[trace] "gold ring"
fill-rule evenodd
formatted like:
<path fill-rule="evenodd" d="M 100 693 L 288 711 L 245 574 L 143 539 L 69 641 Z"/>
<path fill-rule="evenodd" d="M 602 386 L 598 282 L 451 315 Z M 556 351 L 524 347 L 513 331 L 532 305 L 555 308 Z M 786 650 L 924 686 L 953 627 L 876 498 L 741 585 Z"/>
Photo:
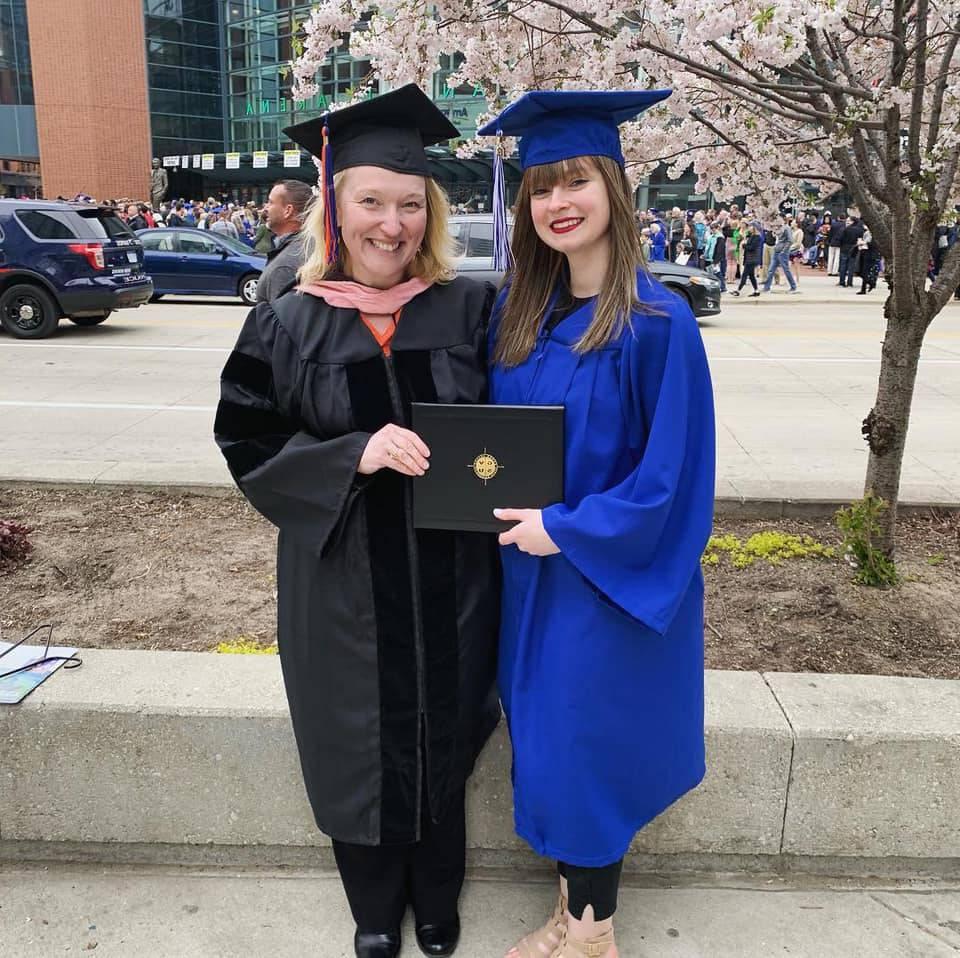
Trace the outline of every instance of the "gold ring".
<path fill-rule="evenodd" d="M 397 449 L 393 448 L 388 451 L 388 456 L 396 461 L 399 461 L 401 457 Z"/>

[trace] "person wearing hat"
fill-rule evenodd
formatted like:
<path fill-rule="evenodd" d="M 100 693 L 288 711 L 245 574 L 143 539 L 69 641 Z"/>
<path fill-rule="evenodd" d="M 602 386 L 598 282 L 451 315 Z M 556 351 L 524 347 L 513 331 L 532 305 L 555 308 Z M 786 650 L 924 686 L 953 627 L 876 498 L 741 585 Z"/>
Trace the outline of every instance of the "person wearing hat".
<path fill-rule="evenodd" d="M 354 945 L 357 958 L 392 958 L 400 951 L 400 927 L 408 904 L 413 907 L 418 945 L 427 955 L 452 955 L 460 934 L 458 902 L 465 870 L 465 781 L 500 716 L 495 686 L 499 588 L 496 540 L 488 534 L 415 529 L 412 519 L 412 483 L 429 468 L 430 450 L 408 426 L 411 402 L 478 403 L 487 396 L 486 340 L 493 289 L 455 275 L 446 196 L 430 175 L 424 147 L 458 136 L 457 130 L 414 84 L 286 129 L 286 135 L 321 159 L 323 189 L 305 221 L 305 256 L 297 288 L 254 308 L 223 371 L 215 434 L 235 481 L 254 507 L 278 527 L 278 649 L 308 797 L 319 828 L 333 839 L 333 850 L 356 926 Z"/>
<path fill-rule="evenodd" d="M 564 500 L 542 509 L 499 508 L 494 515 L 515 524 L 500 536 L 504 583 L 498 684 L 513 746 L 513 789 L 516 832 L 539 854 L 559 861 L 560 896 L 552 918 L 509 951 L 510 958 L 607 958 L 618 955 L 612 928 L 622 861 L 636 832 L 701 781 L 705 771 L 703 715 L 704 595 L 700 559 L 711 532 L 715 461 L 714 415 L 710 377 L 703 345 L 691 308 L 654 279 L 643 265 L 617 126 L 670 94 L 657 91 L 536 91 L 525 94 L 478 133 L 518 136 L 522 170 L 512 241 L 513 267 L 497 301 L 491 326 L 491 400 L 508 405 L 563 405 L 565 409 Z"/>

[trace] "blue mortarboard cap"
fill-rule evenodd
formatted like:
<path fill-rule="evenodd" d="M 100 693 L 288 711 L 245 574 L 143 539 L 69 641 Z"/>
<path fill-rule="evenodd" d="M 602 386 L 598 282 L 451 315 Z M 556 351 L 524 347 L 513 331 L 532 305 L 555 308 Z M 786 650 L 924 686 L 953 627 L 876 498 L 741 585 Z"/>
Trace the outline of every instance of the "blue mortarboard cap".
<path fill-rule="evenodd" d="M 477 131 L 480 136 L 519 136 L 519 157 L 523 169 L 582 156 L 606 156 L 624 166 L 618 126 L 669 96 L 673 90 L 578 91 L 529 91 Z M 495 149 L 493 187 L 494 236 L 494 269 L 507 269 L 511 260 L 505 206 L 502 148 Z"/>
<path fill-rule="evenodd" d="M 624 164 L 618 129 L 619 124 L 634 118 L 651 106 L 667 98 L 672 90 L 621 90 L 617 91 L 530 91 L 510 105 L 496 117 L 477 131 L 479 135 L 518 136 L 520 160 L 523 169 L 581 156 L 606 156 Z"/>

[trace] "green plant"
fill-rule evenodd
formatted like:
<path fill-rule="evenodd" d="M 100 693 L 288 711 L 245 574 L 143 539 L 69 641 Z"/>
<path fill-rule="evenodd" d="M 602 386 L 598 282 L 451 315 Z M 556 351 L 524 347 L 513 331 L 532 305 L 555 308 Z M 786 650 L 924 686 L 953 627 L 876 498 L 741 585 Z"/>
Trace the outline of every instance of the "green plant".
<path fill-rule="evenodd" d="M 927 557 L 926 562 L 932 566 L 938 566 L 942 564 L 946 561 L 946 556 L 942 553 L 936 553 Z"/>
<path fill-rule="evenodd" d="M 855 582 L 874 587 L 892 587 L 900 581 L 893 559 L 874 544 L 881 534 L 881 517 L 889 507 L 886 501 L 868 492 L 862 499 L 854 501 L 849 507 L 838 510 L 834 517 L 843 536 L 844 554 L 847 561 L 856 571 Z"/>
<path fill-rule="evenodd" d="M 235 640 L 217 643 L 216 652 L 226 654 L 242 654 L 275 655 L 278 651 L 276 645 L 266 646 L 262 645 L 255 640 L 247 636 L 238 636 Z"/>
<path fill-rule="evenodd" d="M 836 550 L 820 543 L 810 536 L 799 536 L 775 530 L 764 530 L 750 536 L 745 542 L 731 534 L 712 536 L 709 540 L 703 558 L 704 565 L 717 565 L 722 554 L 728 555 L 734 568 L 739 569 L 747 568 L 762 559 L 772 565 L 779 565 L 787 559 L 814 558 L 835 558 Z"/>

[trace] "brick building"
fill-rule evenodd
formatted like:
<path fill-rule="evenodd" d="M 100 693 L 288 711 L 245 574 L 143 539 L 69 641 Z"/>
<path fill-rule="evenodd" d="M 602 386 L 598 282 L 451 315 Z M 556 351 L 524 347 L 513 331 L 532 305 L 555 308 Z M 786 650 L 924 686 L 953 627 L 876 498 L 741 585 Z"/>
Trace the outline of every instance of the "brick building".
<path fill-rule="evenodd" d="M 34 41 L 30 48 L 37 132 L 43 193 L 48 197 L 86 193 L 100 199 L 149 196 L 151 126 L 147 90 L 143 8 L 129 0 L 27 0 L 28 30 Z"/>

